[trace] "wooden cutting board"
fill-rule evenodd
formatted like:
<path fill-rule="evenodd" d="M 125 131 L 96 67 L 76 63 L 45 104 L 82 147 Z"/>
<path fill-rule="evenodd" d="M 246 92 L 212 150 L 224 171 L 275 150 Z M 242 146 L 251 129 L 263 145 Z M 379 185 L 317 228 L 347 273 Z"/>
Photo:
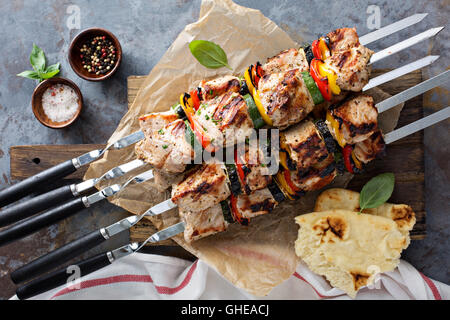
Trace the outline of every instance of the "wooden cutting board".
<path fill-rule="evenodd" d="M 410 205 L 416 213 L 417 222 L 411 233 L 411 238 L 416 240 L 426 238 L 426 221 L 424 191 L 424 156 L 423 133 L 422 131 L 387 146 L 387 156 L 381 160 L 376 160 L 369 164 L 365 173 L 354 177 L 348 187 L 353 190 L 360 191 L 362 187 L 371 177 L 384 172 L 394 172 L 396 177 L 396 186 L 390 201 L 394 203 L 405 203 Z M 100 145 L 48 145 L 16 146 L 10 147 L 11 171 L 11 178 L 20 180 L 30 176 L 42 170 L 86 152 L 100 147 Z M 398 128 L 423 117 L 423 111 L 422 106 L 423 96 L 419 96 L 406 102 L 399 119 Z M 392 95 L 400 92 L 422 81 L 421 71 L 416 71 L 379 87 Z M 130 237 L 132 241 L 142 241 L 157 230 L 147 221 L 143 221 L 131 230 Z M 128 105 L 132 104 L 146 76 L 129 76 L 128 81 Z M 68 177 L 72 179 L 82 177 L 86 168 Z M 389 70 L 374 70 L 372 76 L 383 73 Z M 164 245 L 175 245 L 171 240 L 159 244 Z"/>

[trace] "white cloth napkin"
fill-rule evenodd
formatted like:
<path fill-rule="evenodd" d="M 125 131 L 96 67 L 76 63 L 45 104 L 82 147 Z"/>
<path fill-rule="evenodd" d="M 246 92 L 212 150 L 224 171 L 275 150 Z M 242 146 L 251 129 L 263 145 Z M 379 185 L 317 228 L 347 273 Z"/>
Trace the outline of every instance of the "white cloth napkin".
<path fill-rule="evenodd" d="M 351 299 L 343 291 L 331 287 L 324 278 L 313 273 L 303 263 L 299 264 L 295 273 L 288 279 L 276 287 L 266 297 L 256 297 L 234 286 L 217 272 L 201 260 L 193 262 L 171 257 L 147 254 L 136 253 L 117 261 L 107 267 L 81 278 L 75 288 L 65 285 L 34 297 L 31 299 L 90 299 L 94 300 L 109 299 L 226 299 L 234 300 L 245 299 Z M 450 286 L 430 279 L 418 271 L 407 262 L 402 261 L 395 271 L 383 274 L 377 279 L 373 288 L 366 287 L 359 291 L 356 299 L 425 299 L 438 300 L 450 298 Z"/>

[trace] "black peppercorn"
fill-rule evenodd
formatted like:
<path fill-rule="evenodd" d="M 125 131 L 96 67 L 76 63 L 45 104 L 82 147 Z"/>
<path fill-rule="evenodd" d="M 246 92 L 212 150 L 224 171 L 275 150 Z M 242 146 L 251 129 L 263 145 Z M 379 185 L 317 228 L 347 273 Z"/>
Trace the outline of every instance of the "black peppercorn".
<path fill-rule="evenodd" d="M 80 57 L 82 61 L 83 67 L 85 69 L 90 73 L 93 73 L 98 75 L 106 73 L 114 67 L 116 55 L 116 49 L 112 43 L 110 39 L 105 36 L 97 36 L 84 43 L 80 49 Z"/>

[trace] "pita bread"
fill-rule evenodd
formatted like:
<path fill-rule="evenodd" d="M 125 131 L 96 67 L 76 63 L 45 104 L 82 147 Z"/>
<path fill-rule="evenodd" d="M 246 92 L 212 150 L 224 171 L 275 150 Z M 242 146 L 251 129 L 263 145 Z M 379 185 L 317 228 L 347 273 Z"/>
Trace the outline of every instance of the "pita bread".
<path fill-rule="evenodd" d="M 409 245 L 409 235 L 399 230 L 397 224 L 392 220 L 386 217 L 362 213 L 362 214 L 347 210 L 330 210 L 328 211 L 310 213 L 296 217 L 295 221 L 301 226 L 295 244 L 296 254 L 304 261 L 313 272 L 326 277 L 332 286 L 341 289 L 354 298 L 361 287 L 373 284 L 376 274 L 394 270 L 399 263 L 401 251 Z"/>
<path fill-rule="evenodd" d="M 323 192 L 317 197 L 314 210 L 315 212 L 326 211 L 336 209 L 343 209 L 358 212 L 360 211 L 359 202 L 360 193 L 340 188 L 332 188 Z M 385 217 L 395 221 L 400 231 L 404 233 L 409 233 L 412 229 L 416 221 L 415 215 L 411 207 L 405 204 L 395 204 L 385 203 L 377 208 L 369 209 L 364 209 L 363 212 L 369 214 Z"/>

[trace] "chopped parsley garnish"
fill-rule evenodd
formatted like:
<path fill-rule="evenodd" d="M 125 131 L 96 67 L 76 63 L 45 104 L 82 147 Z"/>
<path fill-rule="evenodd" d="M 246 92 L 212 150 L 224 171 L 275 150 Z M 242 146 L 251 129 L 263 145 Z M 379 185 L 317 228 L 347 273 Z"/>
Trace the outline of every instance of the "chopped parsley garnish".
<path fill-rule="evenodd" d="M 205 118 L 206 120 L 210 120 L 209 114 L 208 116 L 206 113 Z"/>
<path fill-rule="evenodd" d="M 209 91 L 209 95 L 213 95 L 213 90 L 212 89 Z"/>
<path fill-rule="evenodd" d="M 168 145 L 163 145 L 162 147 L 163 149 L 167 149 L 168 147 Z"/>
<path fill-rule="evenodd" d="M 230 105 L 226 105 L 221 109 L 229 109 L 230 107 Z"/>
<path fill-rule="evenodd" d="M 207 129 L 206 128 L 202 126 L 202 128 L 206 133 L 207 131 Z"/>
<path fill-rule="evenodd" d="M 266 167 L 266 164 L 262 164 L 264 163 L 260 164 L 261 167 Z"/>
<path fill-rule="evenodd" d="M 161 129 L 157 132 L 161 135 L 165 134 L 164 133 L 164 130 L 162 129 Z"/>

